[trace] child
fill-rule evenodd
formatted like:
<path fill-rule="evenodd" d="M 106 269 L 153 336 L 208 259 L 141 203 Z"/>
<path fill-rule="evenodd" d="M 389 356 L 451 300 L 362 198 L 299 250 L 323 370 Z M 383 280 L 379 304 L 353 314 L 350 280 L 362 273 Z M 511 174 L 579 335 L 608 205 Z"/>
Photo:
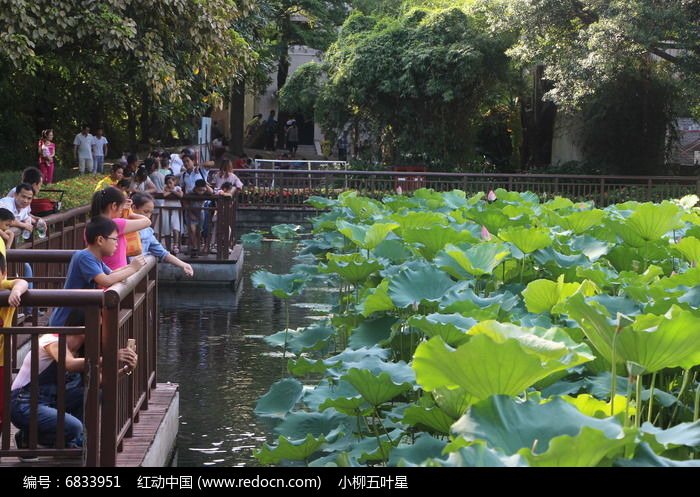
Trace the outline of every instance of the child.
<path fill-rule="evenodd" d="M 0 308 L 0 327 L 10 327 L 16 307 L 20 304 L 21 295 L 27 291 L 28 283 L 23 279 L 7 280 L 7 267 L 4 246 L 0 257 L 0 271 L 2 275 L 2 281 L 0 285 L 2 289 L 7 289 L 11 290 L 8 300 L 9 307 Z M 4 336 L 0 334 L 0 431 L 3 424 L 4 398 L 5 396 L 4 385 Z M 12 370 L 8 366 L 8 374 L 12 374 Z"/>
<path fill-rule="evenodd" d="M 183 261 L 172 255 L 164 249 L 160 242 L 155 238 L 153 228 L 149 227 L 139 231 L 144 255 L 149 253 L 155 256 L 159 261 L 168 263 L 181 268 L 187 276 L 193 276 L 193 270 L 191 266 Z M 153 197 L 146 193 L 137 193 L 132 197 L 133 205 L 133 212 L 144 216 L 150 219 L 155 206 Z"/>
<path fill-rule="evenodd" d="M 118 184 L 123 178 L 124 174 L 124 165 L 120 163 L 112 164 L 110 174 L 98 182 L 94 190 L 95 192 L 103 189 L 109 186 L 114 186 Z"/>
<path fill-rule="evenodd" d="M 172 247 L 172 252 L 177 255 L 179 252 L 181 224 L 180 217 L 180 211 L 181 204 L 179 200 L 173 200 L 173 198 L 182 198 L 183 194 L 182 188 L 176 184 L 178 179 L 173 175 L 169 175 L 164 178 L 163 196 L 170 199 L 164 201 L 162 211 L 160 236 L 173 236 L 174 240 Z"/>
<path fill-rule="evenodd" d="M 108 187 L 103 190 L 94 193 L 91 208 L 91 216 L 95 218 L 102 215 L 114 220 L 118 227 L 118 244 L 113 255 L 105 256 L 105 264 L 113 270 L 119 269 L 127 264 L 126 255 L 126 240 L 124 235 L 130 233 L 149 227 L 151 224 L 150 220 L 142 216 L 135 214 L 130 214 L 127 219 L 122 218 L 123 212 L 130 207 L 131 201 L 126 199 L 121 191 L 113 187 Z"/>
<path fill-rule="evenodd" d="M 216 193 L 221 196 L 232 197 L 234 192 L 234 187 L 232 183 L 230 182 L 225 182 L 221 185 L 221 189 Z"/>
<path fill-rule="evenodd" d="M 14 222 L 14 214 L 7 209 L 3 208 L 0 208 L 0 252 L 4 257 L 6 254 L 6 247 L 12 247 L 14 239 L 14 232 L 9 228 L 13 220 Z"/>
<path fill-rule="evenodd" d="M 144 256 L 136 256 L 129 265 L 113 271 L 106 266 L 103 259 L 114 255 L 117 249 L 118 229 L 114 221 L 104 216 L 96 216 L 87 224 L 85 234 L 88 247 L 75 253 L 70 262 L 64 289 L 94 289 L 98 287 L 106 288 L 131 276 L 146 264 Z M 55 442 L 57 422 L 56 399 L 58 348 L 58 334 L 45 334 L 39 338 L 38 417 L 38 442 L 51 447 Z M 84 341 L 84 335 L 68 337 L 66 354 L 65 399 L 65 415 L 64 422 L 66 447 L 80 447 L 82 443 L 83 387 L 80 373 L 84 371 L 84 359 L 74 357 Z M 29 427 L 31 407 L 31 353 L 26 357 L 12 386 L 12 422 L 20 431 L 15 436 L 17 448 L 27 447 L 26 431 Z M 84 309 L 62 307 L 54 310 L 48 324 L 54 327 L 85 325 Z M 120 360 L 127 363 L 128 368 L 136 368 L 137 355 L 129 349 L 122 349 L 116 352 Z M 90 333 L 99 333 L 99 330 L 89 330 Z M 120 373 L 127 373 L 123 368 Z"/>
<path fill-rule="evenodd" d="M 118 189 L 122 192 L 125 197 L 128 195 L 128 190 L 130 186 L 131 182 L 131 180 L 126 178 L 124 178 L 120 180 L 113 186 Z"/>
<path fill-rule="evenodd" d="M 188 201 L 187 222 L 190 239 L 189 241 L 190 247 L 190 256 L 194 258 L 198 257 L 198 252 L 200 245 L 201 237 L 201 233 L 205 227 L 205 212 L 201 209 L 205 206 L 206 201 Z M 204 179 L 198 179 L 195 183 L 192 195 L 201 196 L 213 193 L 211 189 Z M 205 240 L 205 254 L 208 254 L 208 245 Z"/>

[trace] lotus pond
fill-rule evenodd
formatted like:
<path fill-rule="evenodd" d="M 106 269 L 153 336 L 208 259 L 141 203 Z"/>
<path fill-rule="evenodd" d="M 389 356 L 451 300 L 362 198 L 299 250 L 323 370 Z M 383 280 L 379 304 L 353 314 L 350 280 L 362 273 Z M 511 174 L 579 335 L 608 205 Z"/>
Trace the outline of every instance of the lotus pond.
<path fill-rule="evenodd" d="M 339 290 L 329 318 L 293 330 L 288 322 L 265 341 L 279 348 L 287 374 L 257 401 L 256 415 L 275 423 L 276 439 L 255 453 L 262 464 L 302 464 L 316 466 L 698 466 L 700 393 L 697 371 L 700 358 L 700 218 L 696 196 L 656 204 L 628 202 L 599 209 L 559 197 L 542 204 L 535 194 L 500 191 L 470 196 L 461 191 L 441 193 L 423 189 L 410 197 L 398 195 L 375 201 L 348 191 L 335 200 L 313 197 L 308 202 L 327 211 L 314 218 L 312 234 L 301 239 L 301 255 L 289 274 L 256 271 L 252 283 L 269 291 L 288 311 L 288 302 L 320 282 L 331 283 Z M 278 236 L 297 237 L 297 230 L 281 225 Z"/>

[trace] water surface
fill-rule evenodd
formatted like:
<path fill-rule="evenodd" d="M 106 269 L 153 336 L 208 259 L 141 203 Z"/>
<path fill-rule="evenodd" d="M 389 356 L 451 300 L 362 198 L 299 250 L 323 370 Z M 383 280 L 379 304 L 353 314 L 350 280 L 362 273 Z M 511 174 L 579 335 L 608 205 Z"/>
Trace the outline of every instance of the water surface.
<path fill-rule="evenodd" d="M 250 275 L 260 269 L 280 273 L 289 273 L 297 249 L 294 244 L 275 242 L 246 247 L 243 281 L 238 293 L 222 288 L 175 287 L 163 285 L 159 287 L 160 327 L 158 381 L 179 383 L 180 399 L 180 420 L 177 462 L 178 466 L 248 466 L 258 464 L 251 451 L 276 437 L 272 431 L 274 421 L 257 417 L 253 412 L 257 399 L 266 392 L 272 383 L 283 376 L 284 363 L 279 355 L 259 337 L 285 329 L 284 304 L 265 290 L 251 287 Z M 311 325 L 327 309 L 332 289 L 319 288 L 306 291 L 303 296 L 290 300 L 290 328 Z"/>

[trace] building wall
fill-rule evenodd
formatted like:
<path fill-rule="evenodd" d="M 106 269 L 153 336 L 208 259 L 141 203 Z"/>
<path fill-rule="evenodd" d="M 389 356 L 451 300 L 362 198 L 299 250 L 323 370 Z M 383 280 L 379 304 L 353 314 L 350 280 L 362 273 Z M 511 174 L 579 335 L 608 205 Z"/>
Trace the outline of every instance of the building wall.
<path fill-rule="evenodd" d="M 259 113 L 263 115 L 263 119 L 267 118 L 270 110 L 275 110 L 279 114 L 277 79 L 277 74 L 275 70 L 270 75 L 271 82 L 262 96 L 256 95 L 246 94 L 244 116 L 247 123 L 254 115 Z M 311 61 L 320 62 L 322 52 L 305 46 L 291 46 L 289 50 L 290 65 L 289 76 L 300 66 Z M 212 119 L 218 123 L 219 127 L 227 138 L 230 137 L 230 117 L 229 104 L 212 112 Z M 320 143 L 323 137 L 320 127 L 314 123 L 314 141 Z"/>
<path fill-rule="evenodd" d="M 552 144 L 551 164 L 565 163 L 571 161 L 580 161 L 584 160 L 582 145 L 579 140 L 582 123 L 580 116 L 568 116 L 557 111 L 555 121 Z"/>

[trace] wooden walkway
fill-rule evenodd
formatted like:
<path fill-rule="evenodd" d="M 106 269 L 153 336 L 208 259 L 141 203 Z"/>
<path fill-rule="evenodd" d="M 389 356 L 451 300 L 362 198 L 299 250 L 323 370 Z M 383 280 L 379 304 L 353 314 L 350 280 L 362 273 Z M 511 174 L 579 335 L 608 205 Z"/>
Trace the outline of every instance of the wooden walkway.
<path fill-rule="evenodd" d="M 136 467 L 141 466 L 148 451 L 155 439 L 155 435 L 162 423 L 178 390 L 178 384 L 158 383 L 156 389 L 153 390 L 148 410 L 141 411 L 139 415 L 139 422 L 134 425 L 133 436 L 129 438 L 125 438 L 123 442 L 123 450 L 117 455 L 117 467 Z M 37 462 L 22 462 L 17 458 L 5 457 L 0 459 L 0 467 L 77 467 L 82 466 L 82 460 L 78 458 L 39 457 Z M 14 448 L 14 433 L 16 429 L 12 426 L 12 445 Z"/>

